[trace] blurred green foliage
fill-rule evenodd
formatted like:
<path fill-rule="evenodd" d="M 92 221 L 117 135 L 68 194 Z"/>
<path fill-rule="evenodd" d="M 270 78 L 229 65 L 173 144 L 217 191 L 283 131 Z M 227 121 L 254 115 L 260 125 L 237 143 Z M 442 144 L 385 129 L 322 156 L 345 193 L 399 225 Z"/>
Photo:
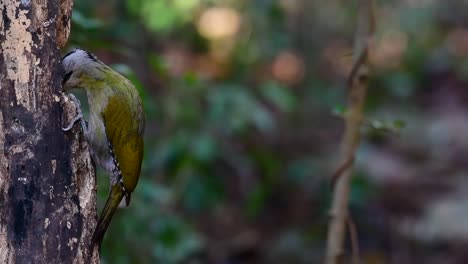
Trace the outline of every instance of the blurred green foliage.
<path fill-rule="evenodd" d="M 147 119 L 143 172 L 130 207 L 117 213 L 105 238 L 102 251 L 102 263 L 319 263 L 324 245 L 330 190 L 328 176 L 332 174 L 337 157 L 346 93 L 344 89 L 356 18 L 356 7 L 352 1 L 230 0 L 116 0 L 98 1 L 75 1 L 70 46 L 79 46 L 95 52 L 97 56 L 133 81 L 143 98 Z M 395 139 L 412 115 L 426 111 L 418 99 L 424 96 L 431 80 L 427 75 L 451 72 L 465 82 L 468 75 L 467 50 L 459 43 L 465 34 L 449 14 L 461 7 L 454 3 L 447 4 L 422 1 L 377 1 L 379 13 L 376 53 L 372 58 L 374 65 L 366 111 L 368 116 L 366 139 L 361 154 L 366 157 L 372 148 Z M 357 176 L 352 183 L 351 208 L 359 212 L 371 212 L 379 198 L 378 188 L 366 171 L 358 166 Z M 364 213 L 354 219 L 362 233 L 377 226 Z M 102 202 L 107 195 L 108 179 L 102 175 L 99 179 L 99 194 Z M 369 247 L 385 259 L 386 249 L 364 246 L 363 255 Z M 364 236 L 367 243 L 378 245 L 376 238 Z"/>

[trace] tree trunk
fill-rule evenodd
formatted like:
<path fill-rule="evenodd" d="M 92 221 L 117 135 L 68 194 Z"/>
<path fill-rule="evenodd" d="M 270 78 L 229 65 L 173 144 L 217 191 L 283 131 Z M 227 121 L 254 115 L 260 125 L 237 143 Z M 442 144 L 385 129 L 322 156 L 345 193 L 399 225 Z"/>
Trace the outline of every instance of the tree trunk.
<path fill-rule="evenodd" d="M 77 125 L 70 132 L 63 132 L 61 127 L 66 126 L 76 113 L 74 106 L 61 92 L 62 71 L 59 50 L 68 39 L 72 0 L 49 0 L 45 1 L 33 0 L 0 0 L 0 198 L 0 263 L 99 263 L 99 255 L 96 248 L 90 249 L 91 236 L 96 224 L 96 204 L 94 167 L 90 158 L 88 148 Z"/>

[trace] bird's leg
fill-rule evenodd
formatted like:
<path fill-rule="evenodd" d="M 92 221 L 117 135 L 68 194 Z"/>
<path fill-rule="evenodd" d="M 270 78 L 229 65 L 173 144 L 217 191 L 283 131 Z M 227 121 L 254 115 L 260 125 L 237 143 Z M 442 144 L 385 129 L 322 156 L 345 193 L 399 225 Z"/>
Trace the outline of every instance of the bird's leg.
<path fill-rule="evenodd" d="M 81 126 L 85 134 L 88 129 L 87 123 L 84 118 L 81 108 L 81 104 L 79 100 L 76 97 L 76 96 L 70 93 L 70 94 L 66 95 L 75 103 L 75 106 L 77 110 L 77 114 L 70 123 L 67 127 L 62 128 L 63 131 L 69 131 L 74 125 L 77 121 L 80 121 Z"/>

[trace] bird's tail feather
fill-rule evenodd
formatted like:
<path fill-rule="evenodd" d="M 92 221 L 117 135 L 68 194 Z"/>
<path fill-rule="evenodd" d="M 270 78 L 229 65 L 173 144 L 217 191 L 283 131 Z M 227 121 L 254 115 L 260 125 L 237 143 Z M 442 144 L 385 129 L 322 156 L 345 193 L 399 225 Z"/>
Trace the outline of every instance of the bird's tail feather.
<path fill-rule="evenodd" d="M 111 187 L 111 190 L 108 198 L 100 216 L 95 230 L 92 239 L 94 245 L 98 245 L 100 250 L 103 238 L 109 225 L 113 215 L 115 211 L 119 205 L 125 194 L 123 188 L 118 184 L 116 184 Z"/>

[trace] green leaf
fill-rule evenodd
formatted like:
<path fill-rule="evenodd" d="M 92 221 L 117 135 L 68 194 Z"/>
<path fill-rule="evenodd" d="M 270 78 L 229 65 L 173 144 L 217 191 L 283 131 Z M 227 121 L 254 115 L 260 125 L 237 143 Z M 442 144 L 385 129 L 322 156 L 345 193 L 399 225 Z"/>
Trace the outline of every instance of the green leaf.
<path fill-rule="evenodd" d="M 272 103 L 282 111 L 287 112 L 291 112 L 297 104 L 297 100 L 288 88 L 279 84 L 275 82 L 269 82 L 262 86 L 260 90 L 262 94 L 268 101 Z"/>
<path fill-rule="evenodd" d="M 394 120 L 393 123 L 393 127 L 397 129 L 401 129 L 405 127 L 406 126 L 406 122 L 402 120 Z"/>
<path fill-rule="evenodd" d="M 102 24 L 98 19 L 94 18 L 86 17 L 79 11 L 75 9 L 73 11 L 72 18 L 72 22 L 81 27 L 85 29 L 91 30 L 92 29 L 97 29 L 103 26 L 102 25 Z"/>

